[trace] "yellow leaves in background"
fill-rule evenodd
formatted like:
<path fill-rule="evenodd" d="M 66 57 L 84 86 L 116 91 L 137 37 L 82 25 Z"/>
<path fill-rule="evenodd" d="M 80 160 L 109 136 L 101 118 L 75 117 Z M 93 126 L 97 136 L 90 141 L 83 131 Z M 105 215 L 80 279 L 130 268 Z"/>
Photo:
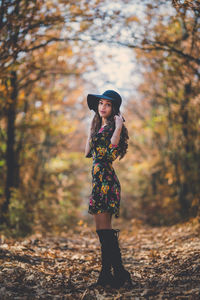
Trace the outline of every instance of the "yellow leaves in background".
<path fill-rule="evenodd" d="M 169 179 L 168 180 L 168 184 L 171 185 L 173 182 L 173 174 L 168 172 L 165 176 L 165 178 Z"/>
<path fill-rule="evenodd" d="M 80 21 L 80 30 L 83 31 L 89 28 L 90 26 L 90 22 L 86 21 L 82 21 L 81 23 Z"/>
<path fill-rule="evenodd" d="M 72 14 L 78 14 L 76 15 L 80 14 L 81 16 L 82 12 L 82 11 L 79 5 L 73 4 L 69 6 L 69 9 Z"/>
<path fill-rule="evenodd" d="M 177 20 L 175 21 L 171 24 L 169 24 L 167 29 L 166 32 L 169 38 L 170 35 L 172 37 L 177 36 L 177 35 L 182 33 L 181 26 L 180 22 Z"/>
<path fill-rule="evenodd" d="M 82 226 L 84 223 L 83 219 L 82 221 L 81 219 L 78 223 L 79 226 Z"/>
<path fill-rule="evenodd" d="M 140 23 L 140 21 L 138 17 L 134 15 L 129 17 L 126 19 L 126 25 L 130 25 L 128 24 L 134 22 Z"/>
<path fill-rule="evenodd" d="M 47 166 L 49 171 L 56 172 L 70 171 L 73 167 L 73 170 L 76 166 L 78 167 L 81 163 L 82 157 L 81 153 L 77 152 L 69 152 L 68 154 L 67 147 L 65 151 L 58 154 L 60 155 L 54 157 L 49 161 Z M 70 181 L 70 176 L 66 175 L 68 182 Z"/>
<path fill-rule="evenodd" d="M 198 208 L 200 201 L 200 199 L 197 197 L 195 197 L 192 201 L 192 207 L 197 206 Z"/>
<path fill-rule="evenodd" d="M 52 159 L 48 164 L 48 170 L 51 171 L 51 170 L 55 172 L 56 171 L 61 170 L 65 168 L 66 168 L 66 161 L 62 160 L 58 157 L 56 157 Z"/>
<path fill-rule="evenodd" d="M 166 122 L 164 121 L 166 121 L 166 117 L 163 115 L 156 115 L 158 116 L 154 116 L 153 119 L 154 123 Z"/>
<path fill-rule="evenodd" d="M 173 198 L 168 197 L 164 197 L 162 201 L 162 207 L 167 207 L 172 204 L 174 200 L 173 199 Z"/>
<path fill-rule="evenodd" d="M 81 219 L 77 224 L 78 226 L 86 228 L 88 227 L 87 223 Z"/>
<path fill-rule="evenodd" d="M 147 169 L 149 165 L 147 162 L 148 161 L 144 161 L 139 163 L 134 163 L 133 167 L 134 169 L 139 171 L 145 169 Z"/>

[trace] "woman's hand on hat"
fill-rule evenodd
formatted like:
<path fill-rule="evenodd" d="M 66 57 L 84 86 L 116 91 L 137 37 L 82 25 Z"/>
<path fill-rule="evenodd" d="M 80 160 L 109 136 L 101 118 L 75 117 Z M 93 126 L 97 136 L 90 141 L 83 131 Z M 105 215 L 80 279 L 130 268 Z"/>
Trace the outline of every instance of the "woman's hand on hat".
<path fill-rule="evenodd" d="M 120 127 L 121 128 L 123 124 L 123 118 L 120 112 L 119 115 L 115 115 L 114 117 L 115 121 L 115 125 L 116 127 Z"/>

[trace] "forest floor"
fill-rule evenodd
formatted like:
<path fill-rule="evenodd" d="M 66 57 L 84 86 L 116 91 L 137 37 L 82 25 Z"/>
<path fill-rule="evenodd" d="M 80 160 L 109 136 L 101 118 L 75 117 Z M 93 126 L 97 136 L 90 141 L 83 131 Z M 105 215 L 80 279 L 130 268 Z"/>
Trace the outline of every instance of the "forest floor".
<path fill-rule="evenodd" d="M 96 300 L 110 299 L 114 300 L 129 299 L 200 299 L 200 225 L 196 219 L 189 222 L 168 227 L 150 227 L 134 219 L 128 223 L 121 220 L 115 222 L 113 228 L 120 228 L 119 241 L 124 265 L 131 274 L 133 283 L 133 288 L 124 287 L 116 289 L 89 286 L 97 280 L 100 269 L 100 245 L 94 228 L 80 222 L 75 231 L 53 236 L 49 235 L 43 236 L 39 233 L 23 239 L 11 239 L 1 236 L 0 251 L 0 299 L 46 299 L 63 299 Z"/>

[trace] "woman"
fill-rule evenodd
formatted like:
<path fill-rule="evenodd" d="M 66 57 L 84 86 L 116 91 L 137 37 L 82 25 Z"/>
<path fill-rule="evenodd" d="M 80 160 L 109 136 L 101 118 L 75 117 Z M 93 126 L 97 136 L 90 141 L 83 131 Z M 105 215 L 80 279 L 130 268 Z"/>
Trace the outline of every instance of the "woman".
<path fill-rule="evenodd" d="M 132 284 L 130 274 L 123 266 L 118 240 L 119 229 L 112 229 L 111 220 L 113 215 L 118 218 L 119 214 L 121 191 L 120 183 L 113 168 L 112 163 L 119 155 L 121 160 L 124 156 L 128 147 L 127 141 L 129 137 L 127 129 L 123 123 L 124 119 L 119 110 L 122 100 L 120 95 L 116 92 L 112 90 L 107 90 L 102 95 L 88 94 L 87 101 L 89 109 L 96 111 L 90 128 L 85 150 L 85 157 L 93 157 L 92 176 L 92 191 L 90 198 L 88 213 L 93 214 L 96 225 L 96 229 L 101 245 L 101 253 L 102 267 L 96 284 L 103 286 L 109 285 L 118 289 L 126 283 Z M 110 268 L 113 267 L 114 274 L 113 275 Z"/>

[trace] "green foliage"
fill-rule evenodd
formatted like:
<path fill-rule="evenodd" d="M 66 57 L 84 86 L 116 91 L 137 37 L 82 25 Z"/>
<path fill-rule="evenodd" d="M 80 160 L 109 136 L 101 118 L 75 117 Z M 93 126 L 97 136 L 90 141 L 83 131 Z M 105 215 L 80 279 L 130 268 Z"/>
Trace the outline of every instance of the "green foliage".
<path fill-rule="evenodd" d="M 12 190 L 8 213 L 8 223 L 9 225 L 6 230 L 8 234 L 14 237 L 25 236 L 31 233 L 32 233 L 33 221 L 33 213 L 28 204 L 29 204 L 27 200 L 26 198 L 25 200 L 23 193 L 21 193 L 19 189 L 15 189 L 13 188 Z"/>

